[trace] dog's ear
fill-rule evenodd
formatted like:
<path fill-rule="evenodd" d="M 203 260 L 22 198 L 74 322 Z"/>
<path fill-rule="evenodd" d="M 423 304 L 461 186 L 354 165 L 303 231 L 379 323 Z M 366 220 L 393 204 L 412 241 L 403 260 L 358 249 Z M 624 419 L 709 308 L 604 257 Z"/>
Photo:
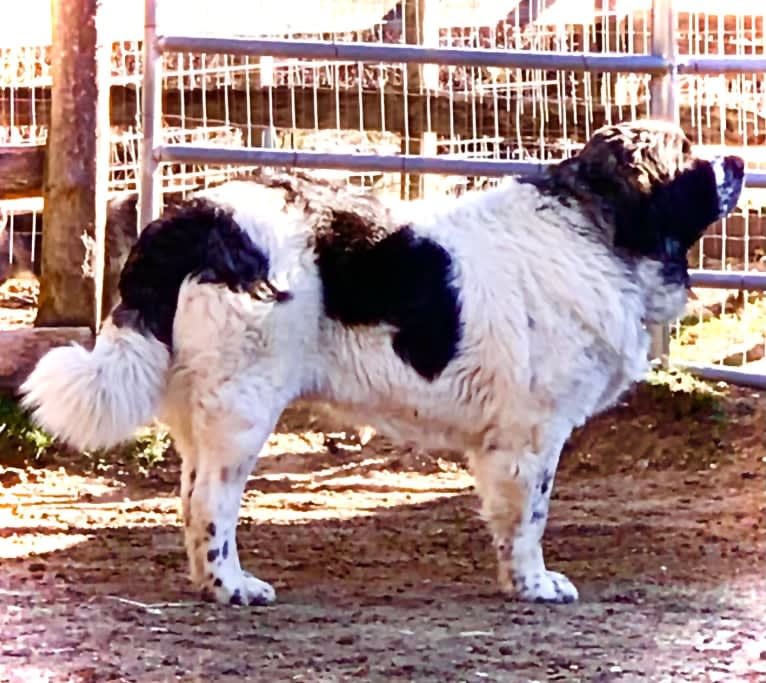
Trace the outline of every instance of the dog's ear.
<path fill-rule="evenodd" d="M 650 198 L 649 220 L 659 226 L 663 236 L 676 239 L 685 250 L 689 249 L 720 216 L 718 189 L 714 170 L 709 161 L 697 160 L 691 167 L 683 171 L 670 182 L 657 188 Z"/>
<path fill-rule="evenodd" d="M 660 260 L 677 259 L 688 250 L 719 217 L 719 201 L 715 173 L 710 163 L 703 160 L 697 160 L 670 180 L 654 185 L 648 194 L 640 193 L 614 204 L 614 246 L 644 256 Z"/>
<path fill-rule="evenodd" d="M 597 131 L 571 163 L 571 168 L 562 168 L 563 173 L 573 176 L 569 184 L 577 188 L 578 194 L 593 197 L 602 218 L 613 227 L 613 245 L 639 255 L 662 260 L 671 243 L 675 241 L 674 251 L 690 246 L 710 223 L 710 203 L 718 202 L 714 181 L 704 165 L 697 166 L 690 141 L 679 126 L 665 121 L 649 120 L 607 126 Z M 698 204 L 694 205 L 693 192 L 705 193 Z"/>

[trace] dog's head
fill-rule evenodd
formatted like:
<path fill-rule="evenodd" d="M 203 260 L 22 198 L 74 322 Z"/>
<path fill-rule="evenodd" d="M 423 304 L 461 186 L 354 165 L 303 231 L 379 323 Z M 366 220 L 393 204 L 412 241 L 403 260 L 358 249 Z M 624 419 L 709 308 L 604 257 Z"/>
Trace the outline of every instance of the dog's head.
<path fill-rule="evenodd" d="M 650 120 L 607 126 L 598 130 L 578 155 L 560 164 L 556 170 L 558 180 L 610 228 L 613 247 L 634 256 L 654 259 L 668 266 L 668 278 L 679 282 L 686 279 L 686 253 L 712 223 L 728 214 L 735 208 L 743 186 L 744 161 L 735 155 L 705 160 L 694 155 L 690 141 L 678 126 L 666 122 Z"/>

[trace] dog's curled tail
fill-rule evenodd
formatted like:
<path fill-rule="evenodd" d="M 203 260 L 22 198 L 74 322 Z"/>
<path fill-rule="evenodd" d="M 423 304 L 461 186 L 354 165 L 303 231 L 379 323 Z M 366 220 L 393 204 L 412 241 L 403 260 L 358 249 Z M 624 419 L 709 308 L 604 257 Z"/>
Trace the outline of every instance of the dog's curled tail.
<path fill-rule="evenodd" d="M 105 322 L 91 351 L 77 345 L 64 346 L 52 350 L 43 357 L 21 387 L 22 405 L 32 412 L 34 420 L 48 432 L 80 450 L 92 450 L 114 446 L 131 438 L 136 429 L 149 423 L 156 415 L 165 390 L 170 358 L 168 347 L 149 332 L 144 332 L 129 323 L 118 325 L 110 318 Z"/>

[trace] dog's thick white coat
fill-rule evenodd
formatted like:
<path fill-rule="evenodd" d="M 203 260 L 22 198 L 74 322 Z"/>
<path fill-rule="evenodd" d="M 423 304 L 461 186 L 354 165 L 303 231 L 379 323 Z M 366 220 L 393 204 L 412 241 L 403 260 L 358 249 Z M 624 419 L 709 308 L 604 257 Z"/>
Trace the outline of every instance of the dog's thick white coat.
<path fill-rule="evenodd" d="M 557 202 L 533 185 L 508 179 L 495 189 L 448 200 L 392 207 L 416 234 L 434 241 L 449 253 L 461 310 L 462 335 L 457 354 L 437 377 L 429 382 L 395 354 L 386 325 L 347 327 L 325 316 L 322 284 L 305 215 L 289 202 L 283 190 L 245 182 L 232 182 L 202 194 L 234 209 L 234 220 L 268 256 L 271 282 L 292 297 L 280 303 L 258 301 L 246 294 L 187 278 L 180 290 L 174 321 L 172 357 L 157 340 L 107 322 L 92 353 L 70 346 L 47 354 L 23 386 L 26 402 L 42 425 L 81 449 L 108 446 L 128 438 L 134 429 L 157 415 L 168 424 L 183 458 L 181 494 L 192 580 L 221 601 L 249 604 L 273 601 L 273 588 L 240 569 L 235 537 L 240 497 L 260 451 L 284 408 L 296 398 L 319 400 L 395 438 L 429 447 L 461 449 L 467 453 L 498 553 L 502 584 L 524 599 L 563 602 L 575 600 L 578 592 L 564 575 L 546 569 L 540 545 L 560 450 L 572 429 L 611 404 L 646 371 L 648 339 L 645 323 L 668 320 L 682 311 L 687 297 L 684 285 L 667 283 L 660 262 L 644 258 L 624 260 L 593 226 L 592 217 L 576 203 Z M 726 171 L 713 167 L 720 185 L 726 181 Z"/>

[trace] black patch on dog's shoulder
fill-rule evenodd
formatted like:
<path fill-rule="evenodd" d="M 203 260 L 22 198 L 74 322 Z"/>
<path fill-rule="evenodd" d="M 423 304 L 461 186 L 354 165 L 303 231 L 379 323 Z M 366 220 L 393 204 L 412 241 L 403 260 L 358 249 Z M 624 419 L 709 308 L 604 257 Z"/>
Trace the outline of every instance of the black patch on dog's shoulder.
<path fill-rule="evenodd" d="M 418 236 L 408 225 L 389 230 L 354 211 L 333 211 L 331 222 L 317 230 L 316 243 L 317 260 L 322 282 L 325 311 L 330 318 L 348 326 L 388 324 L 396 328 L 392 342 L 395 353 L 428 381 L 435 379 L 455 356 L 462 333 L 458 293 L 452 282 L 452 260 L 447 251 L 433 240 Z"/>
<path fill-rule="evenodd" d="M 121 301 L 111 316 L 116 326 L 129 325 L 149 332 L 168 347 L 172 347 L 172 329 L 180 286 L 188 275 L 196 276 L 200 282 L 222 284 L 234 291 L 252 291 L 258 283 L 267 282 L 269 264 L 267 257 L 233 219 L 231 212 L 206 199 L 193 199 L 169 210 L 161 217 L 145 227 L 131 251 L 120 276 L 119 287 Z"/>

